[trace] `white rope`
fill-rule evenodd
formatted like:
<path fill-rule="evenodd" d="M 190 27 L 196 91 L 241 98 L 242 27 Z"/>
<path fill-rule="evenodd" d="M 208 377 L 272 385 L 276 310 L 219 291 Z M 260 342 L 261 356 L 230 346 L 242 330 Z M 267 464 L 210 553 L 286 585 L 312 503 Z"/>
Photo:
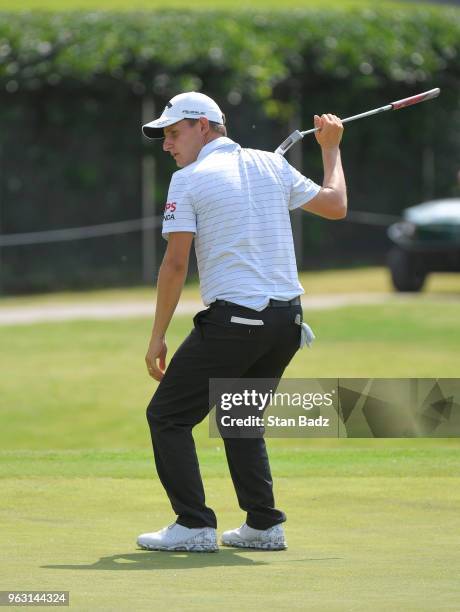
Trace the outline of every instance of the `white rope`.
<path fill-rule="evenodd" d="M 127 233 L 160 227 L 163 220 L 162 216 L 154 216 L 118 222 L 88 226 L 61 229 L 35 232 L 19 233 L 0 235 L 0 247 L 6 247 L 23 245 L 40 244 L 93 238 Z M 349 211 L 344 221 L 377 226 L 387 226 L 402 219 L 393 215 L 355 211 Z"/>
<path fill-rule="evenodd" d="M 0 247 L 4 247 L 75 240 L 127 233 L 141 230 L 152 229 L 161 226 L 163 220 L 163 216 L 156 216 L 111 223 L 80 227 L 34 232 L 0 235 Z"/>

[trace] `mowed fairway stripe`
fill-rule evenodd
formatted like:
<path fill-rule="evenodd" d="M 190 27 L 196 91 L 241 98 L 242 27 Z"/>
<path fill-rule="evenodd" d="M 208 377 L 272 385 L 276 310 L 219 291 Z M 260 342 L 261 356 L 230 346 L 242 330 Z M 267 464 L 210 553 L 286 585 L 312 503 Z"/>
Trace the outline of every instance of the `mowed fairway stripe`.
<path fill-rule="evenodd" d="M 460 496 L 459 479 L 450 477 L 317 477 L 313 473 L 302 477 L 279 478 L 276 484 L 277 494 L 289 518 L 286 528 L 289 550 L 284 552 L 248 552 L 224 548 L 216 555 L 147 552 L 135 549 L 135 537 L 140 532 L 160 527 L 172 520 L 169 506 L 158 483 L 139 479 L 37 477 L 2 480 L 2 589 L 70 589 L 72 610 L 153 610 L 167 605 L 170 610 L 236 610 L 256 608 L 266 610 L 312 609 L 317 610 L 454 610 L 460 594 L 458 583 L 460 521 L 458 511 Z M 220 530 L 235 526 L 242 520 L 229 479 L 207 477 L 208 501 L 218 512 Z"/>

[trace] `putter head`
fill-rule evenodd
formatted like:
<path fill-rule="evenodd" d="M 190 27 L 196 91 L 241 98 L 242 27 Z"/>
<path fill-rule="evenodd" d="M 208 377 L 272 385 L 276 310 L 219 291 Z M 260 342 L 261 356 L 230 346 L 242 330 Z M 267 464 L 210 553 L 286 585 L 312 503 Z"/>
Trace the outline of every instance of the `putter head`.
<path fill-rule="evenodd" d="M 303 139 L 303 134 L 298 130 L 296 130 L 288 136 L 288 138 L 283 141 L 275 151 L 275 153 L 279 154 L 284 156 L 287 151 L 298 141 Z"/>

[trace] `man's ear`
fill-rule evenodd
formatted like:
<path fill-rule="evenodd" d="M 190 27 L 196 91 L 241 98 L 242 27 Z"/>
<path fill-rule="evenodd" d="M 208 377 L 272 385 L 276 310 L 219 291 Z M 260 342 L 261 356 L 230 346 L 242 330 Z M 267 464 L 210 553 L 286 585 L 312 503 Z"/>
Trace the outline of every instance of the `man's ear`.
<path fill-rule="evenodd" d="M 209 131 L 210 130 L 209 121 L 206 117 L 200 117 L 199 120 L 201 128 L 201 130 L 203 134 L 207 134 Z"/>

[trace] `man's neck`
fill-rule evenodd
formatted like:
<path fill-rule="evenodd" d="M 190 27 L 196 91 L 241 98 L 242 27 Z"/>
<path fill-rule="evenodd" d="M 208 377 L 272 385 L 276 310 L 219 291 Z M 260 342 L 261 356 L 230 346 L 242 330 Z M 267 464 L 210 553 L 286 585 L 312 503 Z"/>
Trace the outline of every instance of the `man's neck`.
<path fill-rule="evenodd" d="M 212 134 L 208 133 L 208 135 L 206 137 L 203 147 L 205 146 L 216 139 L 221 137 L 222 136 L 218 133 L 214 132 Z"/>

